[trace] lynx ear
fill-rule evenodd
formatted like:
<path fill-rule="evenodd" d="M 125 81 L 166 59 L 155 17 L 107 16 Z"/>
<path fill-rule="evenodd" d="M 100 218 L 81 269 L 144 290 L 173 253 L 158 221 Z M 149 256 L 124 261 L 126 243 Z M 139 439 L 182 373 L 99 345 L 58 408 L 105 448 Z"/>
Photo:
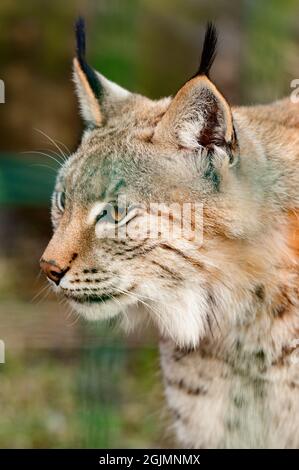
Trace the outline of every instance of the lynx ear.
<path fill-rule="evenodd" d="M 83 18 L 79 18 L 76 24 L 77 57 L 74 60 L 74 72 L 73 76 L 82 116 L 87 125 L 92 126 L 100 126 L 104 124 L 109 117 L 109 111 L 117 106 L 118 102 L 130 97 L 130 92 L 107 79 L 88 65 L 85 56 L 86 45 L 85 34 L 85 26 Z"/>
<path fill-rule="evenodd" d="M 154 137 L 157 140 L 163 140 L 181 147 L 193 149 L 200 146 L 207 147 L 213 145 L 226 146 L 232 144 L 235 138 L 234 133 L 232 114 L 230 107 L 225 99 L 209 78 L 209 72 L 215 56 L 217 37 L 215 28 L 210 23 L 206 32 L 202 55 L 199 69 L 196 75 L 182 87 L 173 99 L 167 111 L 158 125 Z"/>

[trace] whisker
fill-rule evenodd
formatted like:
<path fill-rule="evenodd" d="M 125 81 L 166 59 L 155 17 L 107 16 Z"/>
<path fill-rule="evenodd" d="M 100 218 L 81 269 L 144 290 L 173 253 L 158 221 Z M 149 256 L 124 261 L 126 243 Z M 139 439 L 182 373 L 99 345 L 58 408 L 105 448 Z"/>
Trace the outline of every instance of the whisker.
<path fill-rule="evenodd" d="M 51 291 L 50 286 L 49 287 L 49 288 L 35 305 L 37 306 L 39 305 L 46 300 L 49 295 Z"/>
<path fill-rule="evenodd" d="M 63 151 L 59 146 L 55 140 L 48 135 L 43 131 L 41 129 L 35 128 L 33 129 L 38 132 L 47 138 L 48 138 L 49 141 L 52 142 L 55 147 L 56 147 L 63 157 L 63 158 L 67 158 L 66 154 Z"/>
<path fill-rule="evenodd" d="M 132 295 L 134 295 L 144 299 L 149 300 L 153 302 L 159 303 L 159 301 L 158 300 L 142 294 L 138 294 L 131 292 L 129 293 Z M 115 275 L 114 276 L 121 281 L 123 280 L 127 281 L 127 278 L 125 276 Z"/>
<path fill-rule="evenodd" d="M 37 282 L 40 278 L 42 273 L 42 269 L 40 267 L 39 271 L 36 276 L 35 281 L 35 285 Z"/>
<path fill-rule="evenodd" d="M 48 165 L 42 164 L 31 164 L 30 167 L 43 167 L 51 170 L 54 171 L 55 175 L 57 173 L 57 169 L 54 168 Z"/>
<path fill-rule="evenodd" d="M 61 155 L 61 154 L 50 148 L 45 148 L 43 149 L 37 149 L 37 151 L 46 152 L 51 152 L 51 154 L 53 154 L 57 156 L 61 161 L 65 163 L 66 162 L 66 158 Z"/>
<path fill-rule="evenodd" d="M 68 311 L 68 315 L 67 322 L 70 317 L 70 315 L 73 315 L 75 318 L 73 322 L 69 323 L 67 323 L 67 326 L 71 327 L 78 323 L 81 318 L 81 316 L 80 315 L 76 313 L 74 309 L 70 308 L 69 313 Z"/>
<path fill-rule="evenodd" d="M 62 145 L 65 149 L 67 153 L 68 154 L 70 155 L 72 153 L 67 145 L 65 144 L 61 141 L 56 138 L 55 141 L 56 142 Z M 68 155 L 63 154 L 67 157 Z"/>
<path fill-rule="evenodd" d="M 50 288 L 51 286 L 48 284 L 47 284 L 39 290 L 34 296 L 31 300 L 31 302 L 34 302 L 45 290 Z"/>
<path fill-rule="evenodd" d="M 54 157 L 53 156 L 48 154 L 44 152 L 34 151 L 24 151 L 19 153 L 24 154 L 33 154 L 42 155 L 47 157 L 51 159 L 56 162 L 59 166 L 60 167 L 62 167 L 62 162 L 58 160 Z"/>
<path fill-rule="evenodd" d="M 160 313 L 161 312 L 159 312 L 151 306 L 139 298 L 137 294 L 133 294 L 133 293 L 126 290 L 124 290 L 114 287 L 114 289 L 125 294 L 134 298 L 135 298 L 148 309 L 150 310 L 158 317 L 162 324 L 165 329 L 170 336 L 171 338 L 172 336 L 172 335 L 169 329 L 166 325 L 164 320 Z"/>

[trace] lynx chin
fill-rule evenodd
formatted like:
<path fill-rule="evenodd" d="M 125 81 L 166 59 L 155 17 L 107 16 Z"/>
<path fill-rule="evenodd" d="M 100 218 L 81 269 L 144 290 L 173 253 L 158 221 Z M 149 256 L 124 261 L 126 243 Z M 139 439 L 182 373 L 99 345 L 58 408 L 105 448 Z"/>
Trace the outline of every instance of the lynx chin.
<path fill-rule="evenodd" d="M 215 56 L 217 37 L 213 24 L 207 27 L 199 69 L 174 96 L 155 101 L 123 89 L 90 67 L 86 61 L 84 24 L 81 18 L 76 25 L 77 55 L 74 61 L 74 80 L 85 128 L 80 146 L 59 171 L 52 200 L 53 236 L 41 259 L 41 266 L 56 290 L 67 298 L 74 309 L 88 319 L 97 320 L 118 316 L 123 327 L 128 330 L 151 319 L 159 330 L 162 368 L 166 395 L 179 445 L 194 448 L 299 448 L 299 365 L 296 359 L 299 334 L 299 217 L 299 105 L 286 98 L 265 106 L 231 107 L 210 78 L 210 70 Z M 202 224 L 193 223 L 190 236 L 168 238 L 162 230 L 166 217 L 175 225 L 180 223 L 181 211 L 168 211 L 171 205 L 191 204 L 195 221 L 197 207 L 202 207 Z M 158 237 L 148 237 L 144 227 L 148 217 L 161 227 Z M 109 237 L 111 228 L 120 230 L 129 229 L 129 236 Z M 151 211 L 152 203 L 164 204 L 161 210 Z M 203 237 L 194 236 L 197 230 L 203 231 Z"/>

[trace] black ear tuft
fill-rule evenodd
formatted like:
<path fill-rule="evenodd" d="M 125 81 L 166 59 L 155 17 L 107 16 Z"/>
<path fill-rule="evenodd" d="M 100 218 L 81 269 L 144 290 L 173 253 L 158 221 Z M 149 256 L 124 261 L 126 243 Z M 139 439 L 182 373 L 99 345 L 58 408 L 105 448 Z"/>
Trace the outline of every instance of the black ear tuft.
<path fill-rule="evenodd" d="M 86 50 L 86 45 L 85 22 L 82 17 L 79 17 L 75 24 L 76 44 L 76 53 L 78 61 L 82 70 L 85 75 L 88 82 L 95 96 L 99 99 L 102 93 L 102 88 L 99 80 L 94 70 L 90 67 L 86 61 L 86 56 L 85 58 Z"/>
<path fill-rule="evenodd" d="M 210 70 L 215 58 L 216 54 L 217 39 L 218 37 L 216 28 L 212 22 L 208 22 L 206 29 L 204 41 L 201 58 L 200 65 L 198 71 L 194 76 L 203 75 L 209 76 Z"/>
<path fill-rule="evenodd" d="M 79 17 L 76 22 L 75 26 L 76 42 L 76 51 L 78 60 L 81 66 L 81 62 L 85 61 L 86 46 L 85 23 L 83 18 Z"/>

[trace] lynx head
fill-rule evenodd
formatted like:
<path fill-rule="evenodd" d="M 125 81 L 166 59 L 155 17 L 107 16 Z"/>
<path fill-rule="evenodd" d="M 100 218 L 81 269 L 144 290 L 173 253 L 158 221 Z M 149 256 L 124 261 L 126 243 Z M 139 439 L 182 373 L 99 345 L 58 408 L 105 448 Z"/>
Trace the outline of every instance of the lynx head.
<path fill-rule="evenodd" d="M 234 264 L 231 247 L 255 236 L 262 224 L 257 214 L 260 196 L 245 176 L 247 163 L 242 163 L 242 146 L 247 145 L 238 134 L 238 127 L 228 103 L 209 78 L 209 71 L 215 56 L 216 33 L 212 24 L 207 27 L 199 70 L 173 97 L 154 101 L 126 90 L 105 78 L 87 64 L 85 56 L 85 37 L 83 20 L 77 23 L 77 56 L 74 60 L 74 79 L 85 128 L 80 146 L 59 171 L 52 201 L 52 215 L 54 234 L 41 259 L 41 266 L 56 289 L 66 297 L 75 310 L 89 319 L 102 319 L 120 315 L 124 323 L 129 327 L 149 317 L 157 324 L 162 335 L 168 335 L 181 345 L 196 345 L 215 321 L 211 311 L 215 302 L 222 302 L 221 293 L 230 286 L 223 279 Z"/>

